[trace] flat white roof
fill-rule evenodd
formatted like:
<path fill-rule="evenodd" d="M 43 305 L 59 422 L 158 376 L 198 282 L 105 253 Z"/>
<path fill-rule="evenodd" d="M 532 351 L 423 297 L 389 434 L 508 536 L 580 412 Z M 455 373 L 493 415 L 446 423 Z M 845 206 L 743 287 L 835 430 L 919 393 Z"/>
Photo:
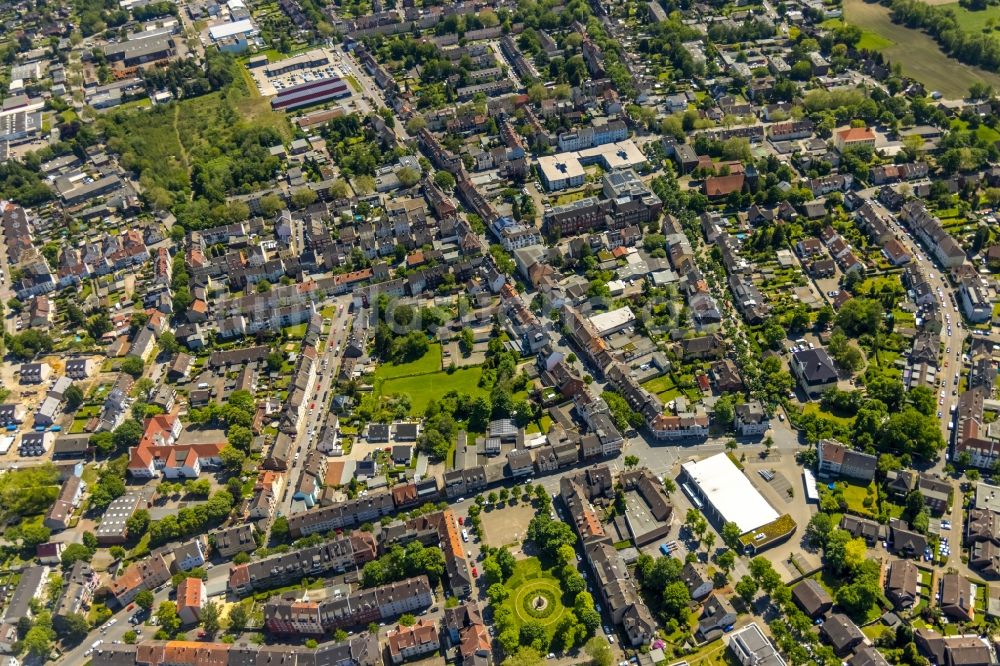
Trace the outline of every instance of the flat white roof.
<path fill-rule="evenodd" d="M 726 522 L 732 522 L 738 525 L 742 533 L 747 533 L 778 518 L 779 514 L 756 489 L 749 480 L 735 465 L 725 453 L 720 453 L 700 461 L 683 463 L 682 468 L 698 487 L 701 493 Z"/>
<path fill-rule="evenodd" d="M 209 29 L 209 35 L 213 41 L 218 41 L 235 35 L 251 33 L 255 33 L 258 29 L 251 19 L 244 19 L 239 21 L 221 24 L 214 26 Z"/>
<path fill-rule="evenodd" d="M 582 177 L 586 174 L 575 152 L 566 152 L 554 155 L 545 155 L 538 158 L 539 167 L 542 171 L 547 181 L 552 182 L 575 177 Z"/>
<path fill-rule="evenodd" d="M 617 330 L 635 320 L 635 316 L 629 307 L 623 307 L 618 309 L 591 316 L 589 320 L 601 335 L 607 334 L 605 332 Z"/>
<path fill-rule="evenodd" d="M 608 170 L 630 168 L 645 163 L 647 159 L 631 139 L 627 139 L 620 142 L 605 144 L 578 151 L 576 155 L 578 159 L 585 159 L 602 156 Z"/>
<path fill-rule="evenodd" d="M 570 151 L 538 157 L 538 164 L 547 181 L 552 182 L 577 177 L 582 177 L 586 174 L 581 161 L 590 161 L 600 156 L 604 168 L 609 171 L 620 169 L 632 168 L 647 162 L 646 158 L 642 152 L 630 138 L 619 142 L 600 145 L 578 151 Z"/>

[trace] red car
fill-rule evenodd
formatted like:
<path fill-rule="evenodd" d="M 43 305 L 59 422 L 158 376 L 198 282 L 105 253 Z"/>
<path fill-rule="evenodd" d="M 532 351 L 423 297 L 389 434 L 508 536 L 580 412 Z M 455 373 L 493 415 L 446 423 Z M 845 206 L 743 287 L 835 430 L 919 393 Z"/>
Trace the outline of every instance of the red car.
<path fill-rule="evenodd" d="M 478 569 L 474 566 L 472 569 L 472 574 L 473 578 L 479 577 L 478 576 Z"/>
<path fill-rule="evenodd" d="M 459 525 L 464 525 L 464 517 L 459 516 L 458 521 Z"/>

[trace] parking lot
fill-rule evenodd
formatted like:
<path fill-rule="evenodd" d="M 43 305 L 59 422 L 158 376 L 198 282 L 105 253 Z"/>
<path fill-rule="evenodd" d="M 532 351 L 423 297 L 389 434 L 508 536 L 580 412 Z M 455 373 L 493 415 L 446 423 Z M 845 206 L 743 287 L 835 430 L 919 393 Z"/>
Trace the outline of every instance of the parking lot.
<path fill-rule="evenodd" d="M 313 81 L 334 77 L 346 78 L 350 74 L 335 53 L 328 49 L 318 48 L 298 55 L 261 66 L 253 67 L 249 70 L 255 81 L 262 96 L 273 96 L 284 89 Z"/>

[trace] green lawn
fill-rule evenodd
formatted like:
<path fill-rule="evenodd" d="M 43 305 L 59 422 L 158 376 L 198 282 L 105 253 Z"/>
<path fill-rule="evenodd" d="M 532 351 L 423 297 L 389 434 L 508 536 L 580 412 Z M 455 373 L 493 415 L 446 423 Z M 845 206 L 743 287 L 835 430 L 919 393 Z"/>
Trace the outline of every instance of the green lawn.
<path fill-rule="evenodd" d="M 803 405 L 802 410 L 804 414 L 811 413 L 821 416 L 846 426 L 850 426 L 853 424 L 854 418 L 845 416 L 837 415 L 831 412 L 823 410 L 819 402 L 812 402 Z"/>
<path fill-rule="evenodd" d="M 257 55 L 266 55 L 270 64 L 276 62 L 286 59 L 304 52 L 308 50 L 308 47 L 298 49 L 294 49 L 287 54 L 285 54 L 273 48 L 266 49 L 258 52 Z"/>
<path fill-rule="evenodd" d="M 380 365 L 375 373 L 376 379 L 389 379 L 434 373 L 441 370 L 442 351 L 440 344 L 435 343 L 430 345 L 423 357 L 408 363 L 398 364 L 385 363 Z"/>
<path fill-rule="evenodd" d="M 579 191 L 561 195 L 556 198 L 555 205 L 563 205 L 575 202 L 584 198 L 585 194 L 584 190 Z"/>
<path fill-rule="evenodd" d="M 904 74 L 912 77 L 927 86 L 928 91 L 937 90 L 949 97 L 960 97 L 966 95 L 971 84 L 975 82 L 982 82 L 997 89 L 1000 85 L 1000 77 L 995 73 L 963 64 L 947 56 L 933 39 L 924 32 L 893 23 L 889 16 L 889 9 L 881 4 L 859 0 L 844 0 L 843 7 L 845 21 L 876 37 L 880 44 L 889 43 L 879 50 L 893 63 L 901 65 Z M 994 11 L 1000 8 L 992 8 L 983 12 L 975 12 L 977 20 L 985 22 L 987 12 Z M 956 5 L 947 5 L 956 8 L 956 16 L 959 12 Z"/>
<path fill-rule="evenodd" d="M 878 51 L 891 47 L 894 42 L 876 33 L 862 29 L 861 38 L 857 45 L 858 49 Z M 843 25 L 843 20 L 835 18 L 827 20 L 820 24 L 822 27 L 833 30 Z"/>
<path fill-rule="evenodd" d="M 894 42 L 876 33 L 868 31 L 862 31 L 861 39 L 858 41 L 857 48 L 864 50 L 880 51 L 893 46 Z"/>
<path fill-rule="evenodd" d="M 888 629 L 888 627 L 880 623 L 875 624 L 863 628 L 862 631 L 866 637 L 873 641 L 877 641 Z"/>
<path fill-rule="evenodd" d="M 347 75 L 346 79 L 352 88 L 356 93 L 361 93 L 362 91 L 361 85 L 355 77 L 351 75 Z"/>
<path fill-rule="evenodd" d="M 864 515 L 872 515 L 875 509 L 875 504 L 870 508 L 864 506 L 864 501 L 868 495 L 867 487 L 857 484 L 838 482 L 845 487 L 843 495 L 849 510 L 857 514 Z"/>
<path fill-rule="evenodd" d="M 963 7 L 957 2 L 953 3 L 939 5 L 943 8 L 950 9 L 954 14 L 960 28 L 964 31 L 975 33 L 980 33 L 985 29 L 987 20 L 992 19 L 996 22 L 1000 21 L 1000 6 L 991 5 L 982 10 L 969 10 Z"/>
<path fill-rule="evenodd" d="M 291 338 L 303 338 L 309 325 L 305 322 L 300 324 L 289 326 L 283 329 L 286 335 Z"/>
<path fill-rule="evenodd" d="M 118 106 L 118 110 L 125 109 L 140 109 L 152 107 L 152 100 L 148 97 L 124 103 Z"/>
<path fill-rule="evenodd" d="M 657 393 L 668 390 L 674 387 L 674 383 L 668 375 L 659 376 L 642 383 L 643 387 L 652 392 Z"/>
<path fill-rule="evenodd" d="M 516 562 L 513 574 L 504 585 L 512 592 L 502 605 L 511 609 L 518 627 L 529 621 L 537 621 L 546 628 L 550 641 L 565 610 L 563 595 L 559 580 L 551 573 L 542 569 L 540 561 L 534 557 Z M 532 604 L 540 597 L 544 597 L 546 606 L 543 610 L 536 610 Z"/>
<path fill-rule="evenodd" d="M 650 380 L 642 384 L 643 387 L 654 393 L 664 402 L 669 402 L 680 396 L 684 395 L 684 392 L 676 386 L 670 376 L 664 375 Z"/>
<path fill-rule="evenodd" d="M 539 420 L 540 429 L 543 434 L 547 434 L 552 424 L 552 418 L 548 414 L 544 414 Z"/>
<path fill-rule="evenodd" d="M 444 371 L 386 379 L 381 386 L 381 395 L 409 394 L 411 406 L 410 413 L 416 415 L 423 414 L 430 401 L 439 399 L 452 390 L 475 398 L 489 393 L 477 384 L 482 376 L 482 369 L 478 367 L 458 369 L 451 373 Z"/>

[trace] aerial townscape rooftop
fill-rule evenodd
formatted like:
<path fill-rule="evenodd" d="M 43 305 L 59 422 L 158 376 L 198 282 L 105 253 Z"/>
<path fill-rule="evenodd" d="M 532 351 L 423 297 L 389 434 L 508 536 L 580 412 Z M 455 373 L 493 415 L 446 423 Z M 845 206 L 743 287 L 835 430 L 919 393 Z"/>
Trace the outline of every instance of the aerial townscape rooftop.
<path fill-rule="evenodd" d="M 995 6 L 981 0 L 809 0 L 688 3 L 671 0 L 278 0 L 139 0 L 10 3 L 0 6 L 0 471 L 0 666 L 384 666 L 404 663 L 513 666 L 911 665 L 994 666 L 1000 661 L 1000 124 L 1000 49 Z"/>

